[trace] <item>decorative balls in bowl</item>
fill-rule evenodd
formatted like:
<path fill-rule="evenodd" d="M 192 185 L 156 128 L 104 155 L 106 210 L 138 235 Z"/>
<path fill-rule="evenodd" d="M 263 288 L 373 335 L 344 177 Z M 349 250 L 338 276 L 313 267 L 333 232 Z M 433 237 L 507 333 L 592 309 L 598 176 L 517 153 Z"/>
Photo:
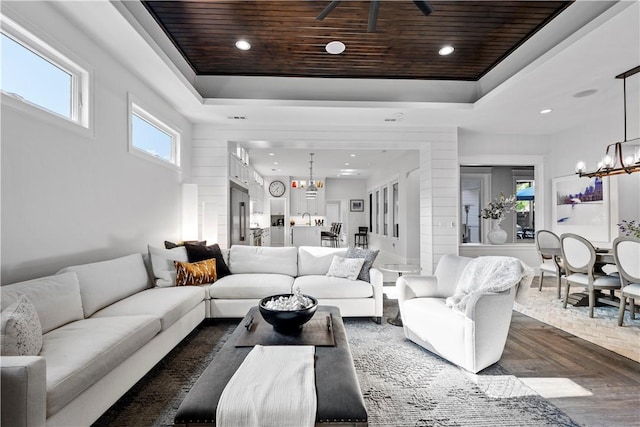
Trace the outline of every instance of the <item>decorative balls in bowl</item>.
<path fill-rule="evenodd" d="M 276 331 L 284 333 L 299 331 L 305 323 L 309 321 L 315 313 L 319 302 L 314 297 L 297 292 L 292 294 L 283 294 L 273 295 L 262 299 L 259 304 L 259 310 L 262 316 L 268 323 L 272 325 Z"/>

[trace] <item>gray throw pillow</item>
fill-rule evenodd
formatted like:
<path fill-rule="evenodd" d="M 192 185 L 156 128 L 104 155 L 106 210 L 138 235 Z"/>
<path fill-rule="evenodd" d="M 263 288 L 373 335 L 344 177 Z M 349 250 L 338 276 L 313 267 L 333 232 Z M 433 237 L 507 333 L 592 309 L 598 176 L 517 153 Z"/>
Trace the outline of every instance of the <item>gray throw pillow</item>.
<path fill-rule="evenodd" d="M 349 247 L 346 254 L 345 258 L 364 258 L 365 260 L 359 275 L 358 274 L 358 279 L 370 282 L 370 278 L 369 271 L 372 267 L 375 260 L 380 250 L 375 250 L 365 249 L 357 247 Z"/>
<path fill-rule="evenodd" d="M 1 354 L 4 356 L 35 356 L 40 353 L 43 344 L 41 324 L 35 308 L 29 299 L 25 295 L 21 295 L 14 303 L 1 312 Z"/>

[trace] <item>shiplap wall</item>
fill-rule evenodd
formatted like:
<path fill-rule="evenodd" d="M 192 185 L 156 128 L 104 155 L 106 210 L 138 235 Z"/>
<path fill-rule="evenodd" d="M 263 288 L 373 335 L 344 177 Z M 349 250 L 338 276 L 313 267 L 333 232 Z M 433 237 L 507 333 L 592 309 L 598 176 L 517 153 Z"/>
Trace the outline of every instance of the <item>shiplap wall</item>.
<path fill-rule="evenodd" d="M 228 247 L 228 207 L 229 193 L 228 170 L 228 154 L 227 141 L 212 139 L 203 139 L 197 138 L 192 141 L 192 170 L 191 179 L 193 183 L 198 185 L 199 212 L 199 228 L 200 238 L 207 240 L 209 244 L 218 243 L 223 247 Z"/>
<path fill-rule="evenodd" d="M 421 213 L 420 217 L 421 259 L 422 274 L 432 274 L 440 258 L 447 253 L 457 254 L 459 225 L 458 216 L 458 184 L 459 180 L 457 152 L 457 134 L 455 130 L 431 134 L 432 141 L 420 150 L 421 175 L 420 180 Z"/>

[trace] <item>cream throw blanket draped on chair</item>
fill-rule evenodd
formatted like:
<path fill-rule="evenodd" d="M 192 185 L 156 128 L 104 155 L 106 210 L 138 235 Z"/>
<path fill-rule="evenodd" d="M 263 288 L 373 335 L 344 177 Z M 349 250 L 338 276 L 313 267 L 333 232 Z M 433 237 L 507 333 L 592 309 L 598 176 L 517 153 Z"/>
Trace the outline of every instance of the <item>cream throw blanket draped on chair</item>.
<path fill-rule="evenodd" d="M 471 260 L 465 267 L 458 282 L 454 295 L 446 299 L 446 305 L 460 312 L 465 312 L 467 303 L 471 297 L 479 293 L 495 293 L 505 291 L 518 284 L 516 301 L 521 304 L 525 302 L 534 274 L 533 270 L 517 258 L 500 256 L 482 256 Z"/>
<path fill-rule="evenodd" d="M 217 406 L 216 419 L 216 426 L 221 427 L 269 426 L 278 427 L 299 427 L 314 426 L 316 417 L 317 403 L 315 384 L 314 359 L 315 346 L 266 346 L 256 345 L 244 360 L 223 391 Z"/>

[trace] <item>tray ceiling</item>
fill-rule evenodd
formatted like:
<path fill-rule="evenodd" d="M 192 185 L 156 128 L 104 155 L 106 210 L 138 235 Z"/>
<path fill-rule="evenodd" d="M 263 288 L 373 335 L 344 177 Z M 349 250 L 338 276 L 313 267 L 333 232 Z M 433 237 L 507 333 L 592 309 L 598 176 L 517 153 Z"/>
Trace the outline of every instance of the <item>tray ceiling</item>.
<path fill-rule="evenodd" d="M 329 5 L 329 1 L 260 1 L 144 1 L 144 5 L 194 70 L 198 76 L 255 76 L 443 80 L 476 81 L 572 3 L 568 1 L 429 1 L 434 11 L 426 17 L 411 0 L 380 1 L 375 32 L 367 31 L 371 3 L 367 1 L 342 1 L 323 21 L 315 18 Z M 341 55 L 330 55 L 325 50 L 326 44 L 335 40 L 343 42 L 347 48 Z M 248 40 L 252 47 L 247 52 L 236 49 L 235 42 L 240 39 Z M 456 49 L 450 56 L 439 56 L 438 51 L 443 45 L 451 45 Z"/>

